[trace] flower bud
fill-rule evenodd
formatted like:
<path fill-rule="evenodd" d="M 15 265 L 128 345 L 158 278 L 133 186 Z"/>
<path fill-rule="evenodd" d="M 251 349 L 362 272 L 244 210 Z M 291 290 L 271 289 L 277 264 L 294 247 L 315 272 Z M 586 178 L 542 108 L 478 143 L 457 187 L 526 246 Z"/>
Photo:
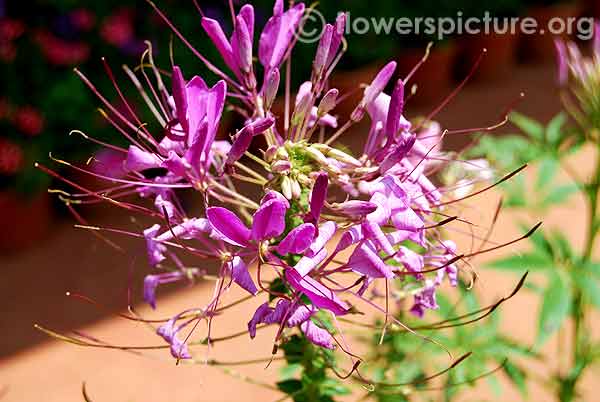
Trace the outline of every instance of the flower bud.
<path fill-rule="evenodd" d="M 283 147 L 278 147 L 276 153 L 276 158 L 280 159 L 289 160 L 289 154 L 287 150 Z"/>
<path fill-rule="evenodd" d="M 334 27 L 328 23 L 325 27 L 320 40 L 313 65 L 313 70 L 316 75 L 317 73 L 317 78 L 319 78 L 325 68 L 327 68 L 327 62 L 330 50 L 332 38 L 334 31 Z"/>
<path fill-rule="evenodd" d="M 271 165 L 271 168 L 272 172 L 280 174 L 288 174 L 290 171 L 292 166 L 290 162 L 286 160 L 278 160 Z"/>
<path fill-rule="evenodd" d="M 329 163 L 329 162 L 323 153 L 311 146 L 305 149 L 308 156 L 312 159 L 320 164 L 325 167 L 330 164 Z"/>
<path fill-rule="evenodd" d="M 391 97 L 387 118 L 385 133 L 389 136 L 394 136 L 400 129 L 400 123 L 403 111 L 404 111 L 404 83 L 402 79 L 399 79 L 397 82 Z"/>
<path fill-rule="evenodd" d="M 277 95 L 280 84 L 280 74 L 279 69 L 275 68 L 269 72 L 266 78 L 263 89 L 264 108 L 269 111 Z"/>
<path fill-rule="evenodd" d="M 301 197 L 302 191 L 301 187 L 297 180 L 291 180 L 292 188 L 292 195 L 293 199 L 298 199 Z"/>
<path fill-rule="evenodd" d="M 261 118 L 254 121 L 249 125 L 252 128 L 254 135 L 262 134 L 273 126 L 276 120 L 272 117 L 267 117 L 265 118 Z"/>
<path fill-rule="evenodd" d="M 240 15 L 236 19 L 236 24 L 234 32 L 237 44 L 237 49 L 233 49 L 238 52 L 235 55 L 237 58 L 240 69 L 248 75 L 252 69 L 252 40 L 245 20 Z"/>
<path fill-rule="evenodd" d="M 344 163 L 352 165 L 358 167 L 362 166 L 362 163 L 355 158 L 337 149 L 333 148 L 327 153 L 328 156 L 341 162 Z"/>
<path fill-rule="evenodd" d="M 323 97 L 318 107 L 317 116 L 323 116 L 327 114 L 335 108 L 337 103 L 337 99 L 340 91 L 334 88 L 328 91 Z"/>
<path fill-rule="evenodd" d="M 371 84 L 364 92 L 364 96 L 360 104 L 363 108 L 370 104 L 380 95 L 387 85 L 391 79 L 396 69 L 397 63 L 393 61 L 389 63 L 380 71 Z"/>
<path fill-rule="evenodd" d="M 289 200 L 293 199 L 292 188 L 292 184 L 291 180 L 288 176 L 284 176 L 282 180 L 281 186 L 282 194 Z"/>
<path fill-rule="evenodd" d="M 275 158 L 278 148 L 276 145 L 272 145 L 268 147 L 264 154 L 264 158 L 266 162 L 271 163 Z"/>
<path fill-rule="evenodd" d="M 342 42 L 343 35 L 346 30 L 347 20 L 347 13 L 340 13 L 336 19 L 336 22 L 334 32 L 331 41 L 327 63 L 328 66 L 331 66 L 338 52 L 340 46 Z"/>
<path fill-rule="evenodd" d="M 367 201 L 351 200 L 343 203 L 335 203 L 330 205 L 330 208 L 334 211 L 353 218 L 361 218 L 373 212 L 378 208 L 377 204 Z"/>

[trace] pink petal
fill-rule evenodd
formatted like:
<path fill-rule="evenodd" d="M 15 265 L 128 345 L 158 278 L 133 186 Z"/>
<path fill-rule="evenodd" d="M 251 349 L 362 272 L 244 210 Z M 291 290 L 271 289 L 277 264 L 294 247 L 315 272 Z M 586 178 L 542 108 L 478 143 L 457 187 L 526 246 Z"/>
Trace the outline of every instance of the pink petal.
<path fill-rule="evenodd" d="M 293 327 L 300 324 L 309 319 L 316 310 L 314 306 L 299 305 L 296 309 L 288 318 L 286 324 L 289 327 Z"/>
<path fill-rule="evenodd" d="M 310 246 L 314 238 L 316 231 L 314 224 L 306 223 L 295 228 L 291 231 L 288 234 L 279 244 L 277 248 L 278 253 L 282 255 L 290 254 L 301 254 Z"/>
<path fill-rule="evenodd" d="M 393 138 L 400 129 L 400 123 L 404 109 L 404 83 L 402 79 L 399 79 L 394 89 L 391 99 L 389 110 L 387 115 L 387 119 L 385 132 L 389 138 Z"/>
<path fill-rule="evenodd" d="M 310 198 L 310 212 L 311 222 L 317 224 L 324 204 L 327 197 L 328 185 L 328 177 L 327 173 L 322 172 L 318 174 L 313 187 Z"/>
<path fill-rule="evenodd" d="M 246 247 L 249 241 L 251 232 L 233 212 L 221 207 L 212 207 L 207 209 L 206 215 L 213 229 L 228 243 L 242 247 Z"/>
<path fill-rule="evenodd" d="M 243 260 L 239 256 L 235 256 L 229 264 L 233 281 L 239 285 L 239 286 L 253 295 L 257 295 L 258 291 L 254 283 L 246 265 Z"/>
<path fill-rule="evenodd" d="M 286 55 L 302 17 L 304 13 L 305 4 L 301 3 L 282 14 L 277 13 L 269 19 L 261 35 L 259 43 L 259 59 L 267 72 L 274 68 L 278 68 Z M 278 2 L 275 7 L 276 11 L 281 10 L 283 2 Z"/>
<path fill-rule="evenodd" d="M 161 162 L 159 158 L 154 154 L 143 150 L 136 146 L 131 145 L 129 148 L 126 159 L 124 165 L 125 170 L 132 172 L 138 172 L 149 169 L 156 168 L 161 166 Z"/>
<path fill-rule="evenodd" d="M 305 255 L 309 257 L 315 256 L 319 251 L 321 251 L 333 236 L 337 228 L 336 223 L 332 221 L 328 221 L 319 226 L 318 231 L 318 235 L 309 248 L 306 252 Z"/>
<path fill-rule="evenodd" d="M 314 344 L 331 350 L 335 349 L 335 343 L 333 338 L 331 334 L 326 330 L 318 326 L 311 321 L 307 320 L 299 326 L 309 341 L 310 341 Z"/>
<path fill-rule="evenodd" d="M 356 248 L 353 253 L 348 262 L 348 264 L 352 270 L 372 278 L 385 278 L 389 279 L 395 277 L 390 267 L 385 264 L 379 257 L 367 244 L 364 243 Z"/>
<path fill-rule="evenodd" d="M 403 211 L 394 212 L 392 217 L 392 221 L 397 230 L 401 230 L 412 231 L 416 231 L 424 227 L 424 224 L 422 220 L 412 209 L 409 208 Z"/>
<path fill-rule="evenodd" d="M 360 225 L 355 225 L 345 232 L 342 236 L 337 246 L 336 245 L 335 253 L 342 251 L 355 244 L 364 239 L 364 237 L 362 229 Z"/>
<path fill-rule="evenodd" d="M 189 126 L 187 118 L 188 106 L 187 95 L 185 86 L 185 81 L 181 69 L 177 66 L 173 67 L 172 81 L 172 85 L 173 99 L 175 104 L 177 117 L 178 121 L 181 125 L 185 133 L 189 133 Z"/>
<path fill-rule="evenodd" d="M 232 71 L 237 72 L 237 66 L 233 59 L 233 55 L 231 46 L 219 23 L 215 20 L 208 18 L 202 18 L 202 26 L 209 37 L 214 44 L 223 59 L 225 63 Z"/>
<path fill-rule="evenodd" d="M 303 277 L 294 269 L 287 269 L 285 272 L 286 278 L 291 287 L 307 296 L 316 307 L 326 309 L 332 312 L 336 315 L 342 315 L 347 314 L 349 309 L 348 305 L 339 299 L 332 290 L 326 287 L 308 276 Z"/>
<path fill-rule="evenodd" d="M 232 41 L 232 46 L 233 56 L 241 70 L 246 73 L 250 72 L 252 68 L 252 54 L 253 46 L 251 37 L 245 20 L 241 16 L 237 16 Z"/>
<path fill-rule="evenodd" d="M 274 310 L 269 307 L 268 303 L 265 303 L 258 307 L 248 325 L 248 330 L 249 334 L 252 339 L 256 336 L 256 328 L 259 323 L 263 322 L 266 316 L 270 314 Z"/>
<path fill-rule="evenodd" d="M 303 256 L 294 267 L 297 272 L 303 276 L 307 275 L 309 273 L 314 269 L 326 259 L 328 254 L 326 249 L 321 249 L 316 255 L 311 257 Z"/>
<path fill-rule="evenodd" d="M 245 4 L 240 10 L 239 14 L 244 20 L 246 24 L 249 34 L 252 42 L 254 37 L 255 14 L 253 6 L 249 4 Z"/>
<path fill-rule="evenodd" d="M 363 99 L 360 104 L 365 107 L 374 101 L 383 91 L 391 79 L 396 69 L 397 63 L 393 61 L 385 66 L 377 75 L 369 87 L 365 91 Z"/>
<path fill-rule="evenodd" d="M 282 234 L 285 229 L 285 222 L 286 206 L 283 202 L 273 199 L 262 204 L 258 210 L 253 216 L 252 230 L 251 234 L 253 239 L 256 241 L 260 241 L 276 237 Z"/>

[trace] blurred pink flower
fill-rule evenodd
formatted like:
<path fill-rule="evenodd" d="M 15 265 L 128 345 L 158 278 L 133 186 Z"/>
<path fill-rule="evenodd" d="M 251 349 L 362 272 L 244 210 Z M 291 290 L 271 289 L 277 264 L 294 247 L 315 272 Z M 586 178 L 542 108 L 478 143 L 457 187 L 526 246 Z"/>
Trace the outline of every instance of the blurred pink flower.
<path fill-rule="evenodd" d="M 92 30 L 96 22 L 96 17 L 94 13 L 87 9 L 83 8 L 78 8 L 80 9 L 73 10 L 70 14 L 71 19 L 76 28 L 82 31 L 88 31 Z"/>
<path fill-rule="evenodd" d="M 134 39 L 134 30 L 132 18 L 132 13 L 128 10 L 122 10 L 106 18 L 102 23 L 100 33 L 101 37 L 109 44 L 119 47 L 125 46 Z"/>

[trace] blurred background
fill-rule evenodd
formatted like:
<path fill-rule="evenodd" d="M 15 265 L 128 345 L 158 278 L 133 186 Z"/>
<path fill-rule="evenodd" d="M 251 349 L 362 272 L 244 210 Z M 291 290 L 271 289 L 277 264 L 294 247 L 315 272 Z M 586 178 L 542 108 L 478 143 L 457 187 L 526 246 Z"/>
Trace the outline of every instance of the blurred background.
<path fill-rule="evenodd" d="M 93 236 L 73 228 L 74 219 L 50 189 L 60 188 L 54 179 L 34 168 L 34 161 L 50 164 L 49 155 L 76 164 L 86 164 L 96 148 L 79 135 L 68 135 L 73 130 L 82 130 L 105 142 L 117 143 L 123 140 L 97 112 L 98 102 L 72 71 L 76 66 L 115 104 L 120 104 L 100 58 L 104 56 L 120 82 L 125 78 L 121 65 L 138 66 L 146 41 L 151 43 L 158 65 L 169 66 L 171 42 L 175 59 L 184 69 L 214 80 L 200 62 L 180 44 L 144 0 L 34 0 L 30 1 L 0 0 L 0 257 L 2 273 L 0 289 L 0 367 L 23 374 L 21 382 L 13 374 L 10 381 L 0 374 L 0 395 L 11 401 L 33 400 L 19 397 L 18 388 L 35 378 L 24 375 L 43 369 L 44 362 L 52 362 L 65 370 L 59 379 L 42 381 L 39 388 L 48 387 L 47 400 L 76 400 L 82 375 L 72 365 L 77 351 L 62 349 L 32 327 L 34 323 L 46 323 L 57 329 L 72 329 L 95 325 L 112 326 L 112 313 L 126 307 L 129 283 L 134 284 L 133 299 L 141 300 L 139 285 L 147 269 L 142 263 L 132 264 L 129 257 L 113 252 Z M 489 50 L 472 81 L 438 118 L 448 128 L 485 127 L 495 123 L 522 91 L 527 95 L 517 109 L 545 122 L 561 109 L 556 87 L 553 35 L 486 34 L 467 36 L 454 35 L 441 42 L 426 36 L 349 35 L 350 48 L 333 80 L 343 93 L 370 79 L 381 65 L 392 58 L 398 61 L 402 75 L 409 71 L 422 56 L 428 41 L 436 42 L 428 62 L 415 78 L 420 90 L 407 105 L 409 118 L 424 114 L 438 106 L 470 69 L 485 47 Z M 341 7 L 355 16 L 383 17 L 454 16 L 459 9 L 467 16 L 482 16 L 486 10 L 494 16 L 532 16 L 542 23 L 553 17 L 600 16 L 600 1 L 549 0 L 438 0 L 404 1 L 322 0 L 318 7 L 331 22 Z M 219 60 L 218 54 L 201 29 L 200 18 L 191 1 L 157 0 L 158 5 L 209 60 Z M 313 45 L 298 44 L 293 79 L 298 83 L 309 77 L 314 50 Z M 80 212 L 92 222 L 139 224 L 109 208 L 85 208 Z M 226 25 L 230 22 L 227 4 L 221 1 L 199 1 L 205 13 Z M 65 298 L 65 291 L 75 291 L 92 296 L 106 307 L 96 308 Z M 272 1 L 252 1 L 257 11 L 257 25 L 262 26 L 272 12 Z M 53 164 L 61 175 L 72 181 L 91 180 Z M 128 239 L 118 239 L 120 244 L 142 255 L 142 245 Z M 469 142 L 469 138 L 456 138 L 446 146 L 457 149 Z M 103 358 L 88 355 L 91 367 L 104 366 Z M 227 400 L 227 393 L 211 399 L 189 399 L 184 392 L 179 400 Z M 224 119 L 231 122 L 235 117 L 230 112 Z M 134 93 L 133 88 L 124 87 L 125 94 Z M 342 115 L 349 112 L 342 107 L 337 112 Z M 84 358 L 78 362 L 81 368 L 87 364 Z M 179 374 L 171 374 L 173 382 Z"/>

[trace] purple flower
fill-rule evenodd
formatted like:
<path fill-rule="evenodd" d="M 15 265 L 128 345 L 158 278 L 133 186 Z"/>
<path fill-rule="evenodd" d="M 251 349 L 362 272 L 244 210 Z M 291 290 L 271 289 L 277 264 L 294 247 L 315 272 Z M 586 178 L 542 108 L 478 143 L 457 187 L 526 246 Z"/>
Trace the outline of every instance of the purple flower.
<path fill-rule="evenodd" d="M 164 284 L 175 282 L 179 281 L 186 278 L 186 273 L 179 271 L 175 271 L 173 272 L 169 272 L 158 274 L 147 275 L 144 279 L 143 297 L 145 302 L 148 303 L 154 310 L 156 307 L 156 290 L 159 285 Z"/>
<path fill-rule="evenodd" d="M 431 281 L 427 279 L 425 286 L 422 291 L 414 296 L 414 304 L 410 311 L 411 313 L 420 318 L 423 318 L 426 310 L 430 309 L 434 310 L 439 308 L 436 299 L 436 289 L 435 284 Z"/>
<path fill-rule="evenodd" d="M 170 350 L 173 357 L 179 359 L 191 359 L 191 355 L 189 352 L 187 345 L 180 340 L 177 335 L 178 333 L 186 324 L 184 324 L 177 326 L 176 318 L 173 318 L 166 323 L 161 326 L 157 329 L 157 334 L 170 344 Z"/>
<path fill-rule="evenodd" d="M 160 230 L 160 225 L 156 224 L 151 227 L 145 230 L 143 233 L 146 243 L 147 252 L 150 264 L 154 266 L 165 260 L 166 258 L 164 254 L 166 250 L 166 247 L 158 242 L 157 242 L 155 238 Z"/>

